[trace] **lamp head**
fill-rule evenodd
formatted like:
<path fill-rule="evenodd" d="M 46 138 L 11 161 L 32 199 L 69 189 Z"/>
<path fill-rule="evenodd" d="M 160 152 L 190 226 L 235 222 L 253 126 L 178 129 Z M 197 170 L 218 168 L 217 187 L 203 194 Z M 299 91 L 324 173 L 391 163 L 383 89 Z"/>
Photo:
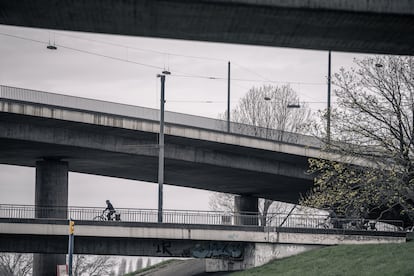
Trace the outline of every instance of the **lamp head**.
<path fill-rule="evenodd" d="M 54 45 L 49 45 L 48 44 L 47 49 L 53 50 L 57 50 L 57 47 Z"/>

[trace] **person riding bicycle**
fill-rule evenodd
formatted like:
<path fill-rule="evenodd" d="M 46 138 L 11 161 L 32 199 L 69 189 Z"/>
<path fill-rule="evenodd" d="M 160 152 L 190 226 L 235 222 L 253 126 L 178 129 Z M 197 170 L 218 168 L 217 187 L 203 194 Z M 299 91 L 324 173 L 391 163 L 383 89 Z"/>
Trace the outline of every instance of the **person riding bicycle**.
<path fill-rule="evenodd" d="M 108 211 L 107 216 L 108 221 L 112 219 L 112 215 L 116 212 L 113 206 L 110 202 L 109 200 L 106 200 L 107 207 L 106 208 L 103 212 Z"/>

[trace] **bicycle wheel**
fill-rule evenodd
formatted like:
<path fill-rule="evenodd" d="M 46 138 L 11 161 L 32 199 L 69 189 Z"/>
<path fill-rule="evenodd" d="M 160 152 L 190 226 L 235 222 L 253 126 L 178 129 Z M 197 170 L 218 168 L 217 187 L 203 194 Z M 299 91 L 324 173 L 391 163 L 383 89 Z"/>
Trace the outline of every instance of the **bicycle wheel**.
<path fill-rule="evenodd" d="M 106 220 L 104 216 L 103 215 L 99 215 L 95 217 L 92 219 L 95 221 L 105 221 Z"/>

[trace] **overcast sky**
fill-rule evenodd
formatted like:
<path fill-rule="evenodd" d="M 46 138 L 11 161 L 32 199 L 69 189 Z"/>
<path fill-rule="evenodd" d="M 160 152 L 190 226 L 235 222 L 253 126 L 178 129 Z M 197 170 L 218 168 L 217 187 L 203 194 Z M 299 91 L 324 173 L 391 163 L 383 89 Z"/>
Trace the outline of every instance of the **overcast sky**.
<path fill-rule="evenodd" d="M 240 98 L 253 86 L 268 84 L 280 85 L 289 84 L 313 110 L 322 109 L 326 106 L 328 53 L 323 51 L 199 42 L 83 33 L 6 26 L 0 24 L 0 84 L 63 94 L 155 108 L 159 108 L 160 81 L 155 76 L 166 68 L 171 72 L 166 81 L 166 110 L 214 118 L 226 110 L 227 104 L 227 62 L 231 61 L 231 107 L 235 106 Z M 104 206 L 106 199 L 110 199 L 115 207 L 136 208 L 157 208 L 157 184 L 73 173 L 69 173 L 69 205 L 82 206 Z M 34 204 L 35 172 L 33 168 L 29 168 L 0 165 L 0 204 Z M 208 202 L 209 192 L 177 187 L 164 186 L 164 209 L 208 210 Z M 332 72 L 337 71 L 341 66 L 350 68 L 354 57 L 362 57 L 362 55 L 334 52 L 332 56 Z M 54 51 L 46 48 L 49 42 L 56 45 L 58 49 Z"/>

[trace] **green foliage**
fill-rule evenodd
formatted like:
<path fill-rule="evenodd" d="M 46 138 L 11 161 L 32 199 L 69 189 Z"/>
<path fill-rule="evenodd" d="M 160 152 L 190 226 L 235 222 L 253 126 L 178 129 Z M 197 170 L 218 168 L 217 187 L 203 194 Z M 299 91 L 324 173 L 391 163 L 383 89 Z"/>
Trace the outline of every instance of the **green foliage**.
<path fill-rule="evenodd" d="M 363 245 L 347 245 L 335 246 L 307 252 L 302 254 L 271 262 L 263 266 L 241 272 L 230 274 L 235 276 L 256 275 L 261 276 L 272 275 L 297 276 L 295 275 L 311 276 L 358 275 L 396 275 L 394 276 L 414 275 L 414 263 L 412 259 L 414 255 L 414 242 L 410 242 L 403 244 Z"/>
<path fill-rule="evenodd" d="M 385 56 L 387 57 L 372 57 L 359 60 L 355 60 L 356 69 L 347 70 L 343 69 L 335 74 L 334 83 L 336 87 L 335 91 L 337 106 L 331 113 L 331 139 L 334 143 L 327 144 L 327 150 L 339 156 L 336 162 L 314 159 L 310 160 L 310 172 L 315 174 L 315 186 L 312 192 L 305 196 L 301 203 L 316 207 L 334 207 L 340 214 L 360 216 L 369 213 L 378 217 L 392 214 L 392 218 L 402 218 L 412 226 L 414 219 L 414 82 L 414 60 L 410 57 Z M 325 138 L 323 131 L 318 134 Z M 314 125 L 320 130 L 320 126 Z"/>
<path fill-rule="evenodd" d="M 339 215 L 350 217 L 365 217 L 371 214 L 377 214 L 381 215 L 381 211 L 391 209 L 397 206 L 404 205 L 406 210 L 401 210 L 402 214 L 406 212 L 412 213 L 413 206 L 404 193 L 407 187 L 401 184 L 394 170 L 388 170 L 380 171 L 376 168 L 363 167 L 363 168 L 345 163 L 316 159 L 309 159 L 310 168 L 309 172 L 315 174 L 315 185 L 311 193 L 301 200 L 301 204 L 318 208 L 325 208 L 334 210 Z"/>

